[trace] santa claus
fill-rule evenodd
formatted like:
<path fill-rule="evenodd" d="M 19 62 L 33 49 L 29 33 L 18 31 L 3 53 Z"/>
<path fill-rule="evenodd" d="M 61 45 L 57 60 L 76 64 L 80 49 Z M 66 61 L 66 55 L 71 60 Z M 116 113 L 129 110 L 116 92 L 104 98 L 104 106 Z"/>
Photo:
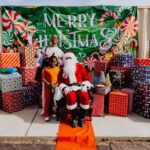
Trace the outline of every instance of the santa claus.
<path fill-rule="evenodd" d="M 72 127 L 76 127 L 77 125 L 77 124 L 82 127 L 85 125 L 85 118 L 86 112 L 89 108 L 89 104 L 90 100 L 89 96 L 88 91 L 91 87 L 92 86 L 90 82 L 91 82 L 90 76 L 89 75 L 85 68 L 84 68 L 82 64 L 78 63 L 76 56 L 70 51 L 68 51 L 68 52 L 64 54 L 63 59 L 64 66 L 63 67 L 62 81 L 63 81 L 59 86 L 59 90 L 65 95 L 66 99 L 67 109 L 71 111 L 72 116 L 72 120 L 71 123 Z M 80 109 L 79 118 L 77 118 L 77 100 L 78 98 Z M 78 119 L 80 120 L 77 120 Z"/>

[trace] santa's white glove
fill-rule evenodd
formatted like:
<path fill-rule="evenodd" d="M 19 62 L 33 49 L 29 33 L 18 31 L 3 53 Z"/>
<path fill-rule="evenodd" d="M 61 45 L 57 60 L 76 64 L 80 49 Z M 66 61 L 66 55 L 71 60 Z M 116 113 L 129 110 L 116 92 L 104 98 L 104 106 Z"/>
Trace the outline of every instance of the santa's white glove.
<path fill-rule="evenodd" d="M 92 84 L 88 81 L 85 81 L 81 83 L 81 86 L 86 86 L 89 91 L 92 87 Z"/>
<path fill-rule="evenodd" d="M 87 92 L 87 87 L 86 86 L 82 86 L 81 91 L 83 92 Z"/>
<path fill-rule="evenodd" d="M 71 86 L 72 91 L 76 91 L 80 90 L 80 87 L 78 86 L 72 85 L 74 86 Z"/>
<path fill-rule="evenodd" d="M 72 91 L 73 90 L 69 87 L 65 87 L 64 92 L 66 96 L 68 93 Z"/>

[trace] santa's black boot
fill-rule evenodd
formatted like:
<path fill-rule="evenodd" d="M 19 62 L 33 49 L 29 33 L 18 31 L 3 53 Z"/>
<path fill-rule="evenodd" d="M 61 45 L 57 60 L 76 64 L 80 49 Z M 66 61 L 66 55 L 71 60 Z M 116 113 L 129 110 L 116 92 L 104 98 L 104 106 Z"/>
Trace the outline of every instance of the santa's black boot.
<path fill-rule="evenodd" d="M 85 125 L 85 118 L 87 111 L 86 109 L 82 109 L 81 107 L 79 115 L 79 120 L 78 124 L 80 127 L 84 127 Z"/>
<path fill-rule="evenodd" d="M 73 128 L 77 127 L 78 122 L 77 119 L 77 109 L 73 109 L 75 110 L 71 110 L 72 120 L 71 121 L 71 125 Z"/>

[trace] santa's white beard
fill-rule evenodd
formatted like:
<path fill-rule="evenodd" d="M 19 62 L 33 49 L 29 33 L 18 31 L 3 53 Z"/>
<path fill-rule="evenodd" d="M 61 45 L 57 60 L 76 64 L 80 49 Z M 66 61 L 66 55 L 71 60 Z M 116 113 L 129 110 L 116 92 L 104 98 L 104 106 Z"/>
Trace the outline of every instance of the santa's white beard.
<path fill-rule="evenodd" d="M 63 66 L 64 73 L 68 75 L 69 77 L 70 84 L 71 83 L 76 83 L 77 82 L 75 74 L 76 70 L 76 61 L 69 59 L 67 60 L 65 60 L 64 63 L 64 68 Z"/>

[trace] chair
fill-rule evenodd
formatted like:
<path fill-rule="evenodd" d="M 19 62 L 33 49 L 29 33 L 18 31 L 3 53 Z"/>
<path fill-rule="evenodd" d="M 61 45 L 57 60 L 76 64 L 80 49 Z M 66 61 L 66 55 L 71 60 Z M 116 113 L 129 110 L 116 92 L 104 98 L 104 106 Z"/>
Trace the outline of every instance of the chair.
<path fill-rule="evenodd" d="M 59 121 L 62 116 L 62 118 L 63 120 L 65 116 L 66 118 L 67 113 L 68 109 L 67 111 L 66 104 L 66 100 L 67 99 L 63 98 L 61 100 L 57 102 L 56 118 L 57 121 Z M 93 93 L 93 89 L 92 89 L 88 91 L 90 100 L 90 107 L 87 112 L 86 116 L 89 116 L 89 121 L 92 121 L 92 116 L 91 118 L 92 114 L 92 109 L 93 111 L 92 105 L 94 98 Z M 79 102 L 78 101 L 79 101 L 77 97 L 77 100 L 78 104 L 77 108 L 77 112 L 79 112 L 80 107 L 79 106 Z"/>

